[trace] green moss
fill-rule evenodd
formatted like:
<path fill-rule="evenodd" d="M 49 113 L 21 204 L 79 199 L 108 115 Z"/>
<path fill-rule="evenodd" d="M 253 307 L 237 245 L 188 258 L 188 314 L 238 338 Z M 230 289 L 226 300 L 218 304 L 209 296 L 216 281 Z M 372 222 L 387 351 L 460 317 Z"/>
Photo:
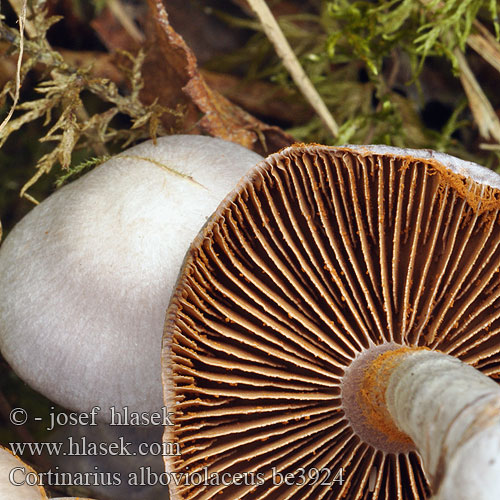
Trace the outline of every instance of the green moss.
<path fill-rule="evenodd" d="M 21 188 L 20 195 L 36 202 L 36 198 L 31 194 L 31 188 L 58 163 L 64 170 L 70 168 L 74 151 L 85 148 L 101 156 L 107 155 L 107 144 L 116 141 L 121 141 L 124 146 L 140 139 L 166 133 L 160 122 L 160 117 L 165 113 L 181 116 L 180 111 L 168 109 L 157 104 L 145 105 L 140 101 L 139 95 L 143 85 L 141 70 L 144 59 L 144 52 L 133 55 L 126 52 L 120 54 L 127 64 L 122 68 L 130 89 L 127 95 L 122 94 L 115 83 L 107 79 L 94 77 L 90 68 L 75 68 L 66 63 L 58 52 L 52 48 L 47 40 L 47 30 L 61 18 L 48 16 L 41 3 L 33 3 L 33 24 L 37 30 L 37 35 L 25 41 L 21 78 L 22 82 L 36 65 L 43 65 L 45 78 L 35 88 L 36 93 L 32 99 L 23 100 L 16 105 L 16 113 L 0 132 L 0 149 L 11 135 L 17 136 L 29 124 L 43 119 L 42 133 L 38 137 L 39 142 L 51 144 L 47 152 L 37 159 L 35 173 Z M 0 35 L 11 42 L 13 47 L 20 47 L 20 35 L 17 30 L 6 25 L 0 17 Z M 98 99 L 105 105 L 105 110 L 89 114 L 86 108 L 86 102 L 81 95 L 86 93 Z M 14 81 L 9 81 L 0 94 L 0 104 L 5 104 L 14 87 Z M 128 116 L 129 122 L 125 128 L 115 128 L 116 116 Z"/>
<path fill-rule="evenodd" d="M 465 51 L 467 37 L 474 31 L 477 20 L 487 25 L 498 35 L 497 3 L 489 0 L 401 0 L 373 1 L 325 0 L 317 3 L 318 11 L 300 15 L 279 16 L 279 24 L 314 84 L 340 126 L 340 135 L 334 140 L 316 116 L 306 123 L 293 123 L 288 131 L 300 141 L 331 144 L 356 143 L 378 143 L 417 148 L 428 148 L 444 151 L 488 165 L 498 165 L 496 154 L 477 147 L 480 140 L 469 109 L 469 103 L 456 74 L 457 63 L 454 49 Z M 237 20 L 221 15 L 236 28 L 252 29 L 256 31 L 244 48 L 211 64 L 210 69 L 245 72 L 248 79 L 266 79 L 289 89 L 296 88 L 269 42 L 254 21 Z M 442 120 L 444 125 L 427 127 L 423 119 L 425 108 L 434 99 L 450 110 Z M 301 99 L 297 91 L 296 98 Z"/>

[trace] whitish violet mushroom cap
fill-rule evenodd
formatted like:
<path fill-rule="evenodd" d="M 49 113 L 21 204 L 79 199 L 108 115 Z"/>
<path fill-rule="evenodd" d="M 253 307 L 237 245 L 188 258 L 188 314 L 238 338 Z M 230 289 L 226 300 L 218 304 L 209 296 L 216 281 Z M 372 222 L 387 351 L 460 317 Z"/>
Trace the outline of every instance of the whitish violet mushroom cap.
<path fill-rule="evenodd" d="M 0 500 L 48 500 L 47 494 L 42 486 L 35 483 L 43 481 L 33 468 L 14 455 L 7 449 L 0 446 Z M 75 497 L 58 497 L 51 500 L 93 500 L 89 498 Z"/>
<path fill-rule="evenodd" d="M 10 451 L 0 446 L 0 500 L 47 500 L 47 497 L 42 487 L 35 485 L 26 484 L 25 481 L 26 474 L 30 474 L 36 480 L 36 474 L 34 470 L 17 457 L 13 455 Z"/>
<path fill-rule="evenodd" d="M 314 145 L 290 147 L 266 159 L 254 168 L 220 206 L 192 245 L 167 315 L 163 346 L 164 400 L 173 414 L 174 425 L 165 428 L 165 441 L 178 443 L 182 456 L 165 457 L 167 471 L 208 476 L 209 484 L 170 485 L 172 500 L 308 498 L 363 500 L 421 500 L 429 498 L 437 477 L 427 477 L 414 441 L 392 423 L 371 414 L 361 398 L 364 373 L 358 368 L 388 351 L 429 349 L 460 359 L 493 379 L 500 377 L 500 177 L 478 166 L 427 151 L 403 150 L 376 146 L 330 147 Z M 450 465 L 458 471 L 462 464 Z"/>
<path fill-rule="evenodd" d="M 120 154 L 68 185 L 57 191 L 35 208 L 16 225 L 0 248 L 0 348 L 5 358 L 23 380 L 52 400 L 67 408 L 88 412 L 95 406 L 101 407 L 101 417 L 114 405 L 119 412 L 127 405 L 130 411 L 151 412 L 162 406 L 160 351 L 165 311 L 186 252 L 192 240 L 220 202 L 248 169 L 262 157 L 238 145 L 214 138 L 198 136 L 170 136 L 143 143 Z"/>
<path fill-rule="evenodd" d="M 500 189 L 500 176 L 492 170 L 478 164 L 455 157 L 442 152 L 438 152 L 428 149 L 421 149 L 401 148 L 384 145 L 347 145 L 346 147 L 354 151 L 361 153 L 373 153 L 383 155 L 394 155 L 416 159 L 429 160 L 434 160 L 456 174 L 471 179 L 477 183 Z"/>

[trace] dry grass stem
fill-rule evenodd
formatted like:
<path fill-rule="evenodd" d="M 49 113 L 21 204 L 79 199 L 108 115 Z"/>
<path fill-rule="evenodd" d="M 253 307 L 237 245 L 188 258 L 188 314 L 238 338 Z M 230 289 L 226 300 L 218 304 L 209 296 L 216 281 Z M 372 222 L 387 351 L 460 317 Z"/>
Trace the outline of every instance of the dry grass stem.
<path fill-rule="evenodd" d="M 131 37 L 135 42 L 142 43 L 145 41 L 145 38 L 141 31 L 137 28 L 133 21 L 128 14 L 127 11 L 122 4 L 120 0 L 108 0 L 107 6 L 125 30 Z"/>
<path fill-rule="evenodd" d="M 467 40 L 467 44 L 480 55 L 493 67 L 500 72 L 500 44 L 490 32 L 480 23 L 476 21 L 473 25 L 477 28 L 478 32 L 470 35 Z"/>
<path fill-rule="evenodd" d="M 264 32 L 274 46 L 277 53 L 280 57 L 295 83 L 304 96 L 316 111 L 328 129 L 335 138 L 338 134 L 338 125 L 301 65 L 298 60 L 268 6 L 264 0 L 247 0 L 261 22 Z"/>
<path fill-rule="evenodd" d="M 19 26 L 20 38 L 19 53 L 17 61 L 16 73 L 15 90 L 13 99 L 13 103 L 7 115 L 0 125 L 0 132 L 4 129 L 11 118 L 17 105 L 19 99 L 20 89 L 21 70 L 24 48 L 24 32 L 25 28 L 26 16 L 27 0 L 24 0 L 22 6 L 21 11 L 19 15 Z M 0 233 L 0 240 L 1 238 L 1 231 Z"/>
<path fill-rule="evenodd" d="M 28 10 L 27 5 L 27 0 L 8 0 L 15 13 L 17 14 L 18 18 L 21 17 L 24 8 L 25 13 L 24 16 L 24 20 L 25 30 L 29 37 L 33 37 L 37 34 L 37 30 L 33 22 L 28 19 L 26 21 L 26 11 Z"/>
<path fill-rule="evenodd" d="M 481 143 L 479 146 L 481 149 L 489 151 L 500 151 L 500 144 L 493 144 L 485 143 Z"/>
<path fill-rule="evenodd" d="M 473 115 L 481 136 L 486 139 L 492 138 L 500 143 L 500 121 L 488 99 L 476 79 L 464 55 L 459 49 L 455 49 L 454 54 L 456 57 L 459 65 L 461 82 L 468 99 L 471 111 Z"/>

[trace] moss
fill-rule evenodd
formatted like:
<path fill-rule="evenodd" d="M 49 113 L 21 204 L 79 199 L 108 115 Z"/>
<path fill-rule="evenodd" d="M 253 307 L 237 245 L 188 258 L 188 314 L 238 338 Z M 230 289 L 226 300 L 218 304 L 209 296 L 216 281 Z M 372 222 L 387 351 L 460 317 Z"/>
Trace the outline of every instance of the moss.
<path fill-rule="evenodd" d="M 288 131 L 300 141 L 329 144 L 358 143 L 377 143 L 416 148 L 428 148 L 449 153 L 490 166 L 498 165 L 498 156 L 477 146 L 481 139 L 475 129 L 469 103 L 458 78 L 455 48 L 464 53 L 469 35 L 478 31 L 479 22 L 488 25 L 498 37 L 497 3 L 489 0 L 424 0 L 417 2 L 410 0 L 363 1 L 339 0 L 317 2 L 318 10 L 313 12 L 279 16 L 280 25 L 322 97 L 340 126 L 340 135 L 334 140 L 316 117 L 306 122 L 293 124 Z M 236 28 L 252 29 L 256 32 L 244 48 L 211 64 L 210 69 L 245 72 L 248 79 L 266 79 L 293 90 L 294 85 L 269 43 L 253 20 L 235 19 L 221 13 L 222 17 Z M 427 103 L 434 100 L 442 104 L 450 112 L 440 118 L 440 126 L 426 125 L 423 117 Z M 475 67 L 484 73 L 486 64 L 473 59 Z M 495 93 L 489 96 L 495 105 Z"/>
<path fill-rule="evenodd" d="M 139 98 L 143 83 L 141 69 L 145 57 L 143 51 L 133 55 L 124 51 L 120 54 L 123 61 L 122 69 L 129 88 L 128 94 L 123 94 L 115 83 L 106 78 L 94 77 L 90 67 L 75 67 L 64 61 L 60 53 L 52 48 L 47 39 L 47 31 L 61 18 L 48 15 L 41 2 L 34 2 L 32 23 L 36 28 L 36 35 L 24 41 L 24 57 L 21 72 L 21 83 L 28 78 L 34 68 L 42 65 L 44 78 L 35 88 L 35 96 L 31 99 L 22 100 L 15 106 L 15 115 L 0 131 L 0 149 L 12 134 L 18 137 L 20 132 L 29 124 L 43 119 L 42 133 L 38 137 L 38 142 L 51 144 L 46 153 L 37 159 L 35 173 L 21 188 L 20 195 L 36 203 L 30 189 L 57 164 L 66 170 L 70 168 L 74 151 L 85 148 L 102 156 L 107 155 L 107 144 L 118 140 L 126 145 L 143 138 L 155 137 L 166 133 L 160 122 L 160 117 L 166 113 L 181 116 L 180 111 L 165 108 L 153 102 L 150 106 L 143 104 Z M 0 35 L 11 43 L 13 48 L 19 48 L 21 41 L 20 33 L 3 22 L 0 17 Z M 106 105 L 105 109 L 90 115 L 86 108 L 87 99 L 82 97 L 86 92 Z M 1 103 L 5 103 L 14 90 L 15 82 L 9 80 L 0 94 Z M 121 115 L 128 117 L 130 121 L 127 127 L 115 129 L 116 117 Z"/>

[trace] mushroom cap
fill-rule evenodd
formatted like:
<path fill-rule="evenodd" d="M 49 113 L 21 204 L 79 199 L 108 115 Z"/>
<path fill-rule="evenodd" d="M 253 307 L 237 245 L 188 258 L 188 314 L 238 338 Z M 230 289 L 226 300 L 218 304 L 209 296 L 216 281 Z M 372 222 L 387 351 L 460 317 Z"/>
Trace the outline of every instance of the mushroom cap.
<path fill-rule="evenodd" d="M 455 157 L 448 154 L 427 149 L 421 149 L 401 148 L 384 145 L 347 145 L 346 147 L 352 150 L 362 153 L 374 153 L 383 155 L 407 157 L 424 160 L 433 160 L 460 176 L 469 178 L 480 184 L 484 184 L 500 190 L 500 176 L 495 172 L 478 164 Z"/>
<path fill-rule="evenodd" d="M 250 172 L 220 206 L 193 243 L 167 314 L 163 344 L 163 376 L 165 403 L 173 413 L 174 425 L 166 428 L 163 440 L 180 444 L 181 457 L 166 457 L 167 472 L 201 472 L 208 482 L 171 487 L 172 500 L 306 498 L 365 500 L 422 500 L 432 494 L 419 455 L 406 435 L 398 437 L 374 426 L 356 398 L 358 382 L 351 369 L 377 353 L 403 346 L 428 347 L 457 357 L 492 377 L 500 377 L 500 177 L 463 161 L 427 151 L 399 150 L 382 146 L 325 147 L 299 145 L 268 157 Z"/>
<path fill-rule="evenodd" d="M 9 450 L 0 446 L 0 500 L 47 500 L 47 497 L 42 487 L 37 485 L 32 486 L 28 484 L 16 485 L 10 481 L 10 475 L 13 470 L 17 468 L 24 468 L 24 473 L 20 470 L 14 473 L 14 480 L 21 482 L 26 474 L 35 472 L 32 468 L 16 456 L 12 454 Z"/>
<path fill-rule="evenodd" d="M 54 193 L 24 217 L 10 233 L 0 248 L 0 348 L 5 358 L 20 377 L 34 388 L 63 407 L 87 412 L 99 405 L 101 418 L 114 405 L 119 412 L 127 405 L 130 411 L 153 412 L 162 406 L 160 348 L 166 308 L 186 252 L 191 242 L 221 200 L 247 170 L 262 157 L 234 143 L 209 137 L 195 136 L 169 136 L 157 140 L 157 145 L 148 141 L 125 151 Z"/>

